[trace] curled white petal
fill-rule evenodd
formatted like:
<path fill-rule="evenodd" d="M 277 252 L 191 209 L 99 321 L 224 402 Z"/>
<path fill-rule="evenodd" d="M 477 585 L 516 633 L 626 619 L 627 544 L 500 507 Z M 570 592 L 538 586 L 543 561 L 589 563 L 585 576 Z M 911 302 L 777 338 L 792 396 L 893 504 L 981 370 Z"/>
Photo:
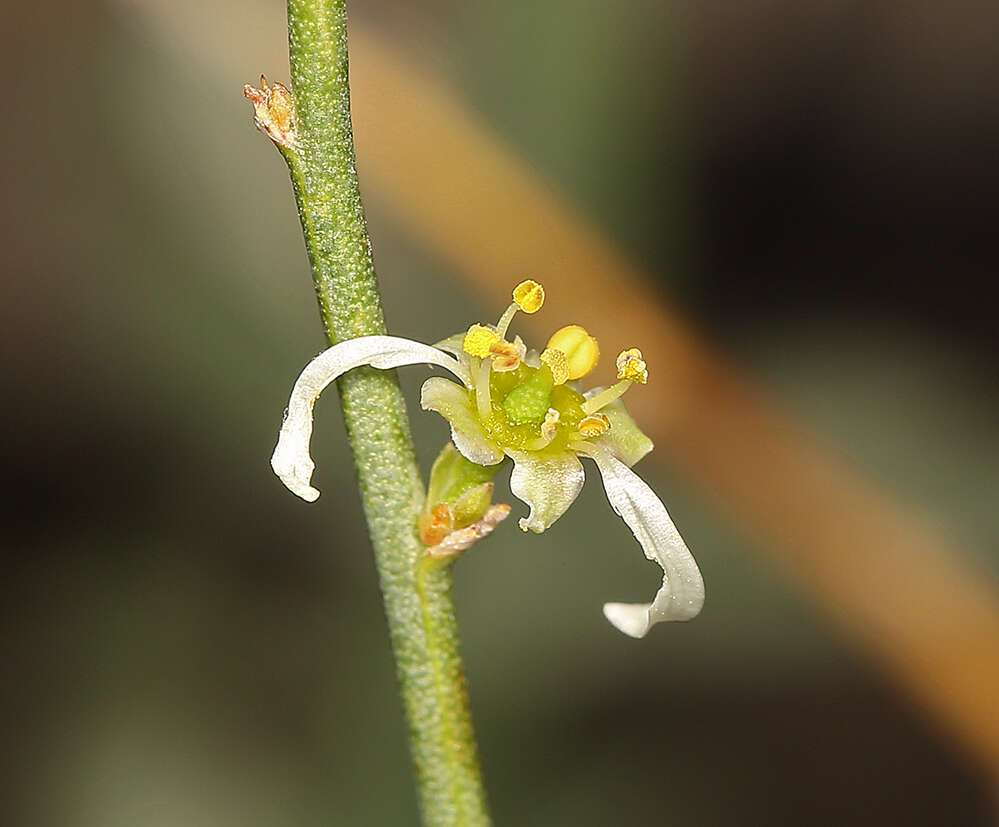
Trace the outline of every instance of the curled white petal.
<path fill-rule="evenodd" d="M 351 369 L 365 365 L 381 369 L 389 369 L 412 364 L 432 364 L 448 369 L 467 384 L 469 380 L 467 372 L 459 362 L 439 349 L 403 338 L 388 336 L 368 336 L 349 340 L 331 347 L 313 359 L 300 374 L 293 388 L 277 445 L 271 459 L 272 468 L 282 481 L 294 493 L 310 503 L 318 498 L 320 492 L 309 484 L 315 466 L 310 455 L 310 443 L 313 425 L 312 414 L 315 401 L 330 383 Z"/>
<path fill-rule="evenodd" d="M 608 498 L 616 513 L 623 518 L 642 546 L 647 558 L 662 567 L 664 573 L 662 585 L 651 604 L 607 603 L 604 607 L 604 614 L 613 625 L 625 634 L 637 638 L 644 637 L 653 624 L 665 621 L 693 619 L 700 611 L 704 601 L 704 584 L 697 565 L 660 499 L 644 481 L 608 451 L 598 446 L 581 444 L 577 449 L 594 459 L 601 473 Z"/>
<path fill-rule="evenodd" d="M 421 392 L 421 407 L 425 410 L 433 410 L 445 418 L 450 424 L 452 440 L 459 451 L 466 459 L 480 465 L 493 465 L 503 461 L 505 456 L 502 450 L 487 438 L 475 410 L 475 405 L 468 390 L 447 379 L 440 377 L 432 377 L 424 383 Z"/>
<path fill-rule="evenodd" d="M 564 513 L 576 498 L 582 488 L 585 477 L 582 465 L 572 451 L 557 453 L 533 453 L 508 449 L 507 453 L 515 463 L 510 482 L 510 486 L 513 494 L 530 506 L 530 512 L 527 518 L 520 518 L 519 525 L 522 530 L 542 533 Z"/>

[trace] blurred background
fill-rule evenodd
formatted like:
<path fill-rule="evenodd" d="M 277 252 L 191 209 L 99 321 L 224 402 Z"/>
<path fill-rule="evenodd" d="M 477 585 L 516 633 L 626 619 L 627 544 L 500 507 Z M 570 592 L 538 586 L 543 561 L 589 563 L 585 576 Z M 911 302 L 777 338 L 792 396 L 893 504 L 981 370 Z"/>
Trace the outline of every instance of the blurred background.
<path fill-rule="evenodd" d="M 994 824 L 999 766 L 999 682 L 996 325 L 987 287 L 999 261 L 995 11 L 970 2 L 767 0 L 668 2 L 357 0 L 351 5 L 359 167 L 390 331 L 430 342 L 502 311 L 504 293 L 521 278 L 556 279 L 534 340 L 564 323 L 582 323 L 615 353 L 637 328 L 677 335 L 724 389 L 705 405 L 696 382 L 673 389 L 674 364 L 657 363 L 639 419 L 655 433 L 659 450 L 638 468 L 665 500 L 703 569 L 709 600 L 695 623 L 659 627 L 641 643 L 621 637 L 600 615 L 606 599 L 645 600 L 659 580 L 592 478 L 577 506 L 546 535 L 523 537 L 511 521 L 458 565 L 456 593 L 482 758 L 498 825 Z M 4 765 L 0 820 L 9 825 L 415 825 L 405 734 L 374 572 L 334 394 L 320 404 L 315 447 L 322 500 L 310 508 L 286 492 L 267 466 L 288 391 L 301 366 L 324 346 L 285 165 L 253 126 L 242 83 L 288 77 L 283 4 L 275 0 L 66 0 L 6 7 L 3 254 L 5 572 L 2 582 Z M 479 186 L 497 151 L 585 238 L 599 241 L 643 287 L 644 320 L 615 313 L 618 280 L 531 261 L 533 241 L 501 231 L 535 209 L 524 191 Z M 468 154 L 427 151 L 437 189 L 424 197 L 392 182 L 411 173 L 383 144 L 408 133 L 450 135 Z M 458 250 L 472 235 L 441 220 L 431 232 L 418 219 L 471 192 L 486 208 L 463 211 L 492 246 L 480 252 L 503 277 L 476 271 L 477 249 Z M 447 437 L 445 422 L 417 409 L 420 368 L 402 372 L 424 470 Z M 769 488 L 805 498 L 794 534 L 763 514 Z M 758 414 L 772 422 L 783 459 L 773 471 L 753 433 Z M 679 393 L 701 415 L 657 426 L 657 411 Z M 825 501 L 809 474 L 830 462 L 843 500 Z M 414 123 L 428 89 L 458 115 Z M 732 424 L 718 442 L 715 420 Z"/>

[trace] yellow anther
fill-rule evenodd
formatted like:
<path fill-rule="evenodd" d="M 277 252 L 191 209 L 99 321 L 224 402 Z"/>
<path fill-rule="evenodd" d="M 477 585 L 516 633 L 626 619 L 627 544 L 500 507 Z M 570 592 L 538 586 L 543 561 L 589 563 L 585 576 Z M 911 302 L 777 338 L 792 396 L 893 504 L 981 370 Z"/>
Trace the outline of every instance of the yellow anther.
<path fill-rule="evenodd" d="M 549 408 L 546 414 L 540 430 L 543 438 L 549 441 L 554 438 L 560 419 L 559 412 L 553 408 Z"/>
<path fill-rule="evenodd" d="M 490 346 L 501 340 L 497 333 L 492 329 L 486 326 L 474 323 L 468 330 L 463 341 L 462 347 L 465 353 L 480 358 L 487 358 L 490 354 Z"/>
<path fill-rule="evenodd" d="M 600 413 L 595 413 L 587 416 L 582 419 L 579 424 L 578 429 L 580 435 L 585 438 L 590 438 L 599 436 L 609 430 L 610 424 L 608 417 Z"/>
<path fill-rule="evenodd" d="M 513 343 L 503 340 L 493 342 L 489 347 L 489 352 L 493 359 L 492 363 L 493 369 L 499 372 L 505 372 L 517 369 L 526 353 L 526 348 L 518 337 L 517 341 Z"/>
<path fill-rule="evenodd" d="M 549 347 L 543 351 L 540 357 L 540 361 L 549 367 L 556 385 L 563 385 L 570 377 L 569 363 L 565 354 L 559 349 Z"/>
<path fill-rule="evenodd" d="M 647 367 L 640 350 L 636 348 L 631 348 L 619 353 L 616 362 L 618 379 L 631 381 L 645 384 L 648 379 Z"/>
<path fill-rule="evenodd" d="M 532 314 L 541 309 L 545 299 L 545 292 L 542 285 L 532 280 L 525 280 L 516 286 L 513 291 L 512 297 L 519 309 L 528 314 Z"/>
<path fill-rule="evenodd" d="M 567 357 L 568 379 L 573 380 L 583 377 L 591 371 L 597 363 L 599 356 L 599 347 L 596 339 L 588 334 L 584 328 L 578 325 L 569 325 L 558 330 L 550 338 L 547 346 L 561 351 Z"/>

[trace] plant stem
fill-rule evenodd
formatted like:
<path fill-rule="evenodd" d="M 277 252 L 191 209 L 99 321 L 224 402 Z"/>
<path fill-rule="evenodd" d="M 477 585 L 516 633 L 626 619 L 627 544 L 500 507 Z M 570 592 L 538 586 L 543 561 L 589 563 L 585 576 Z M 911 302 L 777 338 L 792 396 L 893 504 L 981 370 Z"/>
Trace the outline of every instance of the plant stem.
<path fill-rule="evenodd" d="M 360 492 L 374 550 L 406 714 L 424 824 L 433 825 L 489 825 L 471 721 L 452 598 L 450 566 L 428 562 L 415 528 L 423 500 L 423 488 L 414 454 L 404 402 L 394 373 L 361 368 L 348 373 L 337 382 L 348 436 L 354 454 Z M 293 91 L 297 113 L 297 145 L 282 150 L 290 169 L 325 332 L 331 345 L 349 338 L 386 333 L 356 173 L 350 112 L 345 0 L 288 0 L 289 41 Z"/>

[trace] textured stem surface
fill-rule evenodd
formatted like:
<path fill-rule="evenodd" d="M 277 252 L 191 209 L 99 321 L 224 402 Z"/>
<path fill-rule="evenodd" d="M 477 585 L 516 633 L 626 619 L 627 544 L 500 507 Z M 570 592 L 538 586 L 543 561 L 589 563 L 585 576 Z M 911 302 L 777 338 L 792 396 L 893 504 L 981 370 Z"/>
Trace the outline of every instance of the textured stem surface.
<path fill-rule="evenodd" d="M 423 502 L 423 488 L 415 459 L 404 402 L 394 372 L 360 367 L 337 380 L 344 417 L 356 464 L 360 491 L 373 545 L 407 718 L 424 823 L 431 825 L 484 825 L 489 823 L 469 712 L 451 593 L 450 566 L 427 565 L 417 533 L 417 518 Z M 297 145 L 282 150 L 290 169 L 326 336 L 332 345 L 349 338 L 386 333 L 356 174 L 350 113 L 345 0 L 288 0 L 288 15 L 292 86 L 297 112 Z"/>

